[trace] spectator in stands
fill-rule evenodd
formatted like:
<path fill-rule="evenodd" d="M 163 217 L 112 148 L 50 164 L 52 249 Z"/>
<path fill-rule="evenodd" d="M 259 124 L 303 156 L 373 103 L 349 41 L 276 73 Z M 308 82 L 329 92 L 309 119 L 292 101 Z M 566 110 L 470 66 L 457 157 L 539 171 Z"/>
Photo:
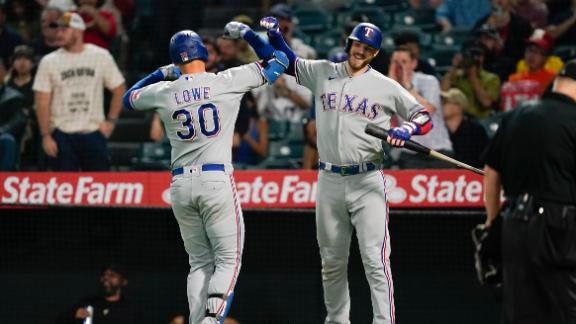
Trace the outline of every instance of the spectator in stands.
<path fill-rule="evenodd" d="M 86 25 L 86 30 L 84 34 L 84 42 L 102 47 L 109 50 L 117 34 L 117 22 L 112 12 L 102 8 L 105 0 L 73 0 L 77 6 L 77 12 L 80 14 Z"/>
<path fill-rule="evenodd" d="M 435 9 L 439 7 L 443 2 L 443 0 L 410 0 L 408 1 L 411 7 L 412 8 L 417 10 L 422 9 Z"/>
<path fill-rule="evenodd" d="M 239 53 L 237 44 L 238 40 L 230 39 L 223 36 L 219 36 L 216 42 L 220 56 L 220 62 L 222 66 L 222 70 L 224 70 L 241 65 L 238 55 Z"/>
<path fill-rule="evenodd" d="M 508 0 L 492 0 L 492 12 L 483 18 L 474 26 L 474 30 L 479 29 L 482 25 L 486 24 L 493 27 L 497 30 L 503 45 L 501 55 L 512 58 L 516 61 L 520 59 L 523 55 L 525 46 L 525 40 L 532 34 L 532 28 L 527 20 L 511 12 Z"/>
<path fill-rule="evenodd" d="M 236 43 L 238 50 L 238 58 L 241 64 L 245 64 L 257 61 L 259 60 L 256 54 L 245 40 L 241 38 Z M 254 22 L 252 18 L 246 15 L 238 15 L 233 18 L 232 21 L 237 21 L 245 24 L 252 28 L 254 24 Z"/>
<path fill-rule="evenodd" d="M 507 80 L 510 74 L 514 73 L 515 67 L 517 61 L 511 57 L 507 57 L 503 52 L 503 43 L 498 32 L 495 27 L 487 24 L 484 24 L 477 29 L 476 28 L 474 35 L 477 42 L 485 49 L 485 57 L 483 66 L 485 70 L 497 75 L 501 81 Z"/>
<path fill-rule="evenodd" d="M 20 168 L 23 169 L 30 167 L 38 167 L 39 139 L 39 134 L 36 119 L 34 114 L 29 114 L 34 104 L 34 92 L 32 89 L 33 82 L 34 54 L 32 48 L 26 45 L 20 45 L 15 48 L 14 54 L 11 60 L 11 66 L 8 78 L 7 85 L 15 89 L 23 95 L 24 103 L 27 110 L 27 121 L 22 140 L 20 142 L 22 146 L 20 150 Z"/>
<path fill-rule="evenodd" d="M 314 100 L 312 100 L 313 105 L 307 117 L 303 119 L 304 135 L 305 144 L 303 154 L 303 169 L 312 170 L 316 170 L 318 167 L 319 157 L 317 147 L 317 140 L 316 117 L 316 111 L 314 105 Z"/>
<path fill-rule="evenodd" d="M 76 303 L 70 308 L 61 313 L 58 317 L 55 324 L 66 324 L 83 323 L 86 318 L 91 317 L 93 321 L 90 323 L 129 324 L 140 324 L 142 319 L 139 310 L 130 300 L 125 297 L 125 291 L 128 284 L 128 276 L 125 268 L 120 265 L 112 264 L 104 267 L 100 277 L 100 291 L 94 295 L 85 298 Z M 88 306 L 92 306 L 93 312 L 89 311 Z"/>
<path fill-rule="evenodd" d="M 551 16 L 549 23 L 548 30 L 558 45 L 572 45 L 572 46 L 576 44 L 576 0 L 572 0 L 570 6 L 564 10 L 561 10 L 555 14 Z"/>
<path fill-rule="evenodd" d="M 6 24 L 7 16 L 8 12 L 6 6 L 3 2 L 0 2 L 0 58 L 5 63 L 3 64 L 8 64 L 13 53 L 15 47 L 19 45 L 23 44 L 23 40 L 21 36 L 15 31 Z"/>
<path fill-rule="evenodd" d="M 436 20 L 441 26 L 443 32 L 450 32 L 456 27 L 462 29 L 470 29 L 476 24 L 478 20 L 490 13 L 491 5 L 489 0 L 445 0 L 436 10 Z"/>
<path fill-rule="evenodd" d="M 528 39 L 524 57 L 528 70 L 510 75 L 509 81 L 533 80 L 538 82 L 540 87 L 540 94 L 541 96 L 554 79 L 557 73 L 545 69 L 545 65 L 553 48 L 553 40 L 551 36 L 542 29 L 536 29 L 530 38 Z"/>
<path fill-rule="evenodd" d="M 478 45 L 474 43 L 463 46 L 462 52 L 454 55 L 450 69 L 444 76 L 441 82 L 441 87 L 442 91 L 447 91 L 451 88 L 458 88 L 466 95 L 468 102 L 466 113 L 479 118 L 490 115 L 497 103 L 501 83 L 497 75 L 484 70 L 483 66 L 484 62 L 484 48 Z"/>
<path fill-rule="evenodd" d="M 10 1 L 7 1 L 7 18 L 8 16 L 7 24 L 16 31 L 22 37 L 24 42 L 28 42 L 38 37 L 40 31 L 40 27 L 38 23 L 39 6 L 35 1 L 23 0 L 14 0 Z"/>
<path fill-rule="evenodd" d="M 316 51 L 311 47 L 303 42 L 301 39 L 294 37 L 294 29 L 295 27 L 293 19 L 293 15 L 292 11 L 288 5 L 283 3 L 280 3 L 273 6 L 270 10 L 269 15 L 277 18 L 279 23 L 279 27 L 282 34 L 286 42 L 299 57 L 307 59 L 315 59 L 317 56 Z"/>
<path fill-rule="evenodd" d="M 60 17 L 58 24 L 58 37 L 61 48 L 45 57 L 40 61 L 34 84 L 35 98 L 38 122 L 44 151 L 51 160 L 52 168 L 59 171 L 105 171 L 110 169 L 106 140 L 111 134 L 120 113 L 122 96 L 125 90 L 124 79 L 112 57 L 108 51 L 94 45 L 83 43 L 83 33 L 86 28 L 84 21 L 77 13 L 67 12 Z M 112 92 L 107 118 L 104 118 L 103 95 L 103 86 Z"/>
<path fill-rule="evenodd" d="M 58 48 L 57 29 L 57 22 L 62 14 L 61 10 L 55 7 L 47 7 L 42 11 L 41 16 L 41 36 L 31 42 L 31 46 L 33 47 L 35 55 L 35 61 L 39 62 L 42 57 L 50 53 Z"/>
<path fill-rule="evenodd" d="M 258 114 L 258 110 L 255 106 L 250 108 L 250 117 L 248 121 L 247 131 L 241 136 L 233 162 L 248 165 L 256 165 L 268 156 L 268 123 L 266 118 L 262 117 Z M 236 133 L 235 136 L 239 136 L 241 134 Z"/>
<path fill-rule="evenodd" d="M 414 54 L 417 60 L 417 65 L 414 71 L 417 72 L 421 72 L 425 74 L 436 76 L 437 73 L 434 67 L 426 60 L 421 58 L 420 41 L 420 37 L 416 32 L 410 31 L 403 31 L 394 36 L 394 43 L 396 47 L 401 46 L 405 46 L 409 47 Z"/>
<path fill-rule="evenodd" d="M 463 92 L 456 88 L 452 88 L 447 91 L 441 93 L 443 108 L 445 122 L 449 132 L 454 151 L 454 158 L 470 165 L 480 168 L 482 167 L 481 156 L 488 142 L 488 137 L 484 128 L 473 117 L 469 116 L 464 113 L 467 109 L 468 101 Z"/>
<path fill-rule="evenodd" d="M 28 118 L 29 112 L 26 106 L 24 98 L 16 89 L 4 84 L 4 80 L 6 75 L 6 66 L 0 58 L 0 171 L 11 171 L 15 170 L 18 159 L 21 138 L 24 133 L 25 128 Z"/>
<path fill-rule="evenodd" d="M 186 315 L 182 314 L 177 314 L 179 315 L 175 315 L 170 321 L 169 324 L 185 324 L 189 322 L 186 319 Z"/>
<path fill-rule="evenodd" d="M 548 24 L 548 9 L 546 3 L 542 0 L 509 0 L 511 9 L 514 13 L 521 17 L 530 22 L 532 28 L 546 28 Z"/>
<path fill-rule="evenodd" d="M 426 109 L 430 114 L 432 118 L 434 126 L 430 132 L 414 140 L 419 143 L 446 155 L 452 155 L 452 145 L 449 139 L 449 135 L 445 125 L 440 99 L 440 88 L 439 83 L 435 76 L 428 75 L 420 72 L 414 72 L 418 63 L 416 55 L 409 46 L 399 46 L 393 52 L 390 64 L 390 69 L 388 76 L 396 81 L 414 96 Z M 449 165 L 432 158 L 425 157 L 418 155 L 411 151 L 403 150 L 398 161 L 401 168 L 406 169 L 415 169 L 445 168 Z"/>
<path fill-rule="evenodd" d="M 224 66 L 222 65 L 220 56 L 220 52 L 219 48 L 213 40 L 208 38 L 203 38 L 203 42 L 207 49 L 208 55 L 208 60 L 206 63 L 206 72 L 216 73 L 220 71 L 224 70 Z"/>

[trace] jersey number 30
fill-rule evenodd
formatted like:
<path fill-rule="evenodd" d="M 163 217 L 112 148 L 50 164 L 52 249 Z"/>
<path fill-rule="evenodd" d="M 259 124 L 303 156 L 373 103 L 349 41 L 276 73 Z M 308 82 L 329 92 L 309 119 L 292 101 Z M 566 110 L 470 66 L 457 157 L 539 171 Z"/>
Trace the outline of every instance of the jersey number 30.
<path fill-rule="evenodd" d="M 220 121 L 217 107 L 210 103 L 201 105 L 198 109 L 199 123 L 201 133 L 208 137 L 216 136 L 220 130 Z M 179 138 L 183 140 L 190 140 L 196 137 L 196 131 L 193 117 L 187 109 L 181 109 L 174 112 L 172 115 L 173 120 L 180 121 L 183 129 L 187 131 L 177 131 L 176 133 Z M 208 131 L 206 124 L 206 118 L 210 116 L 210 112 L 211 112 L 214 128 Z"/>

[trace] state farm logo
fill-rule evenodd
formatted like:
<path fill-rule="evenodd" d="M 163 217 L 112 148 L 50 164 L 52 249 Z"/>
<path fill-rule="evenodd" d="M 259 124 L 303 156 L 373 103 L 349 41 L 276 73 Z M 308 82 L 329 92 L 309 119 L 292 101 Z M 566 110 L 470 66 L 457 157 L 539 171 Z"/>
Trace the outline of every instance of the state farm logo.
<path fill-rule="evenodd" d="M 283 177 L 282 181 L 269 181 L 263 182 L 263 176 L 257 176 L 250 182 L 238 182 L 237 185 L 238 198 L 241 204 L 274 204 L 278 203 L 283 204 L 289 203 L 300 204 L 315 202 L 317 183 L 304 180 L 296 175 L 289 175 Z"/>
<path fill-rule="evenodd" d="M 388 202 L 397 204 L 402 202 L 406 200 L 407 194 L 406 190 L 400 187 L 397 187 L 397 179 L 393 176 L 389 175 L 385 175 L 385 182 L 386 194 Z"/>
<path fill-rule="evenodd" d="M 100 182 L 94 181 L 94 178 L 89 176 L 81 176 L 74 182 L 58 182 L 57 177 L 51 177 L 47 182 L 37 180 L 31 182 L 29 177 L 10 176 L 4 180 L 3 187 L 3 193 L 0 201 L 4 204 L 46 204 L 50 205 L 65 204 L 71 204 L 78 205 L 85 204 L 94 205 L 109 204 L 120 205 L 137 204 L 141 203 L 144 189 L 142 183 L 120 182 L 111 182 L 113 181 Z"/>

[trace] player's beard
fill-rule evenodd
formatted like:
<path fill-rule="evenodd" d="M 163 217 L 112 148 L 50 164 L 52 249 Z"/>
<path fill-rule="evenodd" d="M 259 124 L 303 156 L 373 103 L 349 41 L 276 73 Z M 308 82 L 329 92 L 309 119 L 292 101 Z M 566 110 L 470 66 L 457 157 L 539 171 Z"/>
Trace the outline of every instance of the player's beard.
<path fill-rule="evenodd" d="M 350 54 L 348 60 L 348 64 L 352 70 L 352 72 L 358 71 L 363 69 L 364 68 L 371 62 L 374 57 L 369 55 L 363 54 L 355 54 L 350 51 Z"/>

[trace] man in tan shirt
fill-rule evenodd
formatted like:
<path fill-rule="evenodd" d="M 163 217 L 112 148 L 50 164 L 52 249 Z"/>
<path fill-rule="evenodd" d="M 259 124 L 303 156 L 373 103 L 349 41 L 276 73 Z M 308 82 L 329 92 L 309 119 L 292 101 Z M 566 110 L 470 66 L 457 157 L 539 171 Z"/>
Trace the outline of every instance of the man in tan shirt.
<path fill-rule="evenodd" d="M 124 79 L 113 58 L 107 50 L 94 45 L 83 43 L 83 35 L 86 25 L 78 14 L 69 12 L 62 15 L 57 24 L 59 49 L 47 55 L 40 61 L 33 88 L 35 92 L 36 107 L 43 148 L 51 163 L 52 169 L 56 171 L 109 171 L 110 165 L 106 141 L 113 131 L 115 122 L 120 114 L 122 94 L 125 90 Z M 103 87 L 107 88 L 112 94 L 107 117 L 104 116 L 103 97 Z"/>

